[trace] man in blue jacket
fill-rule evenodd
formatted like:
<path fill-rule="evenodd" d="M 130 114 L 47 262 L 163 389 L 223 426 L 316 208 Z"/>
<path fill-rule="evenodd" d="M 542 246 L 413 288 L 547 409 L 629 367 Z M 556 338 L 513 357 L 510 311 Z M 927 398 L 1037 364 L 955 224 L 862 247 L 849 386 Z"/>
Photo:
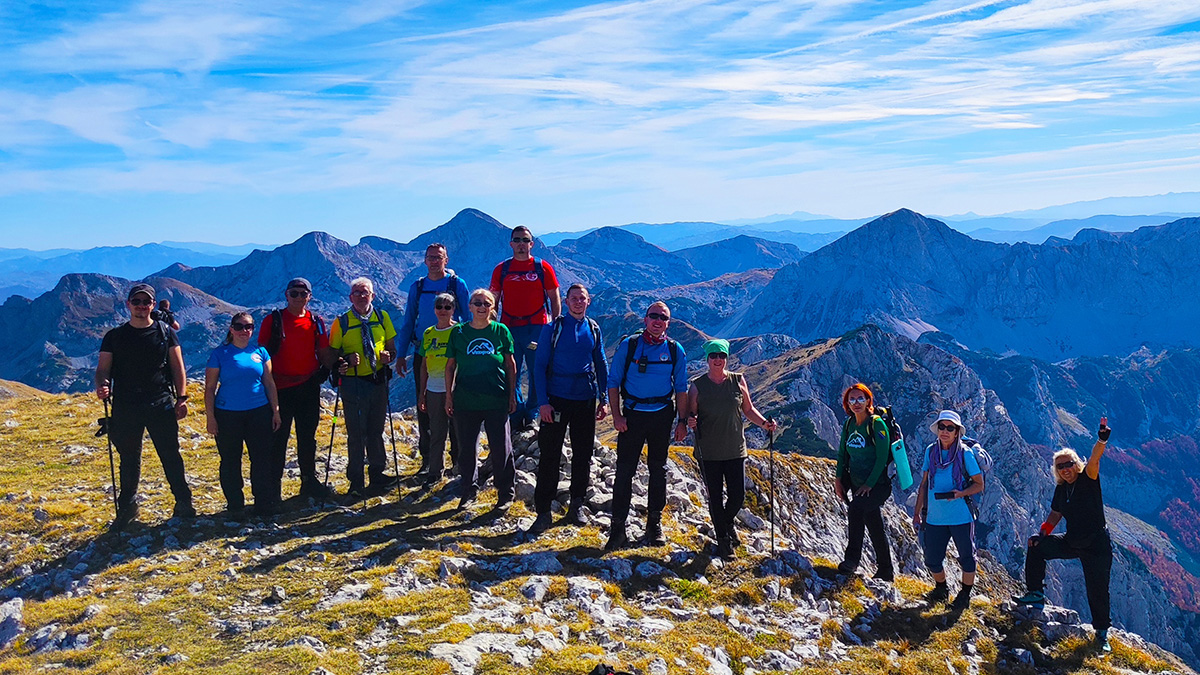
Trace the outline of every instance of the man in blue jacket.
<path fill-rule="evenodd" d="M 676 412 L 685 412 L 686 393 L 689 385 L 686 372 L 686 357 L 681 346 L 666 336 L 671 312 L 661 300 L 650 305 L 644 318 L 644 329 L 622 340 L 614 356 L 614 367 L 609 382 L 609 397 L 614 427 L 618 432 L 616 474 L 614 488 L 612 523 L 606 550 L 616 550 L 627 545 L 626 521 L 632 497 L 632 483 L 644 444 L 647 449 L 649 480 L 647 500 L 648 513 L 645 540 L 648 545 L 664 545 L 660 518 L 666 502 L 666 463 L 673 426 L 675 441 L 683 441 L 687 433 L 686 418 L 676 419 Z"/>
<path fill-rule="evenodd" d="M 449 293 L 455 297 L 454 323 L 469 320 L 465 310 L 470 294 L 464 282 L 448 269 L 448 253 L 444 244 L 432 243 L 426 248 L 425 261 L 428 271 L 427 275 L 413 282 L 408 293 L 404 317 L 398 332 L 397 346 L 399 353 L 396 363 L 396 373 L 403 378 L 408 372 L 406 359 L 410 347 L 416 347 L 428 327 L 438 324 L 433 301 L 439 293 Z M 418 429 L 418 446 L 421 462 L 419 474 L 428 470 L 429 462 L 431 429 L 429 415 L 418 408 L 417 413 Z M 414 348 L 412 369 L 416 395 L 420 396 L 420 371 L 422 358 Z M 452 458 L 457 456 L 457 443 L 452 424 L 449 435 Z M 438 481 L 440 476 L 431 478 Z"/>
<path fill-rule="evenodd" d="M 535 534 L 545 531 L 551 524 L 551 507 L 557 492 L 563 444 L 569 426 L 572 446 L 570 504 L 566 518 L 569 524 L 583 525 L 587 522 L 581 511 L 589 484 L 596 422 L 607 417 L 607 393 L 608 369 L 599 325 L 585 315 L 591 299 L 583 284 L 574 284 L 567 290 L 567 312 L 543 327 L 538 340 L 533 372 L 540 422 L 538 437 L 540 456 L 534 499 L 537 517 L 530 531 Z"/>

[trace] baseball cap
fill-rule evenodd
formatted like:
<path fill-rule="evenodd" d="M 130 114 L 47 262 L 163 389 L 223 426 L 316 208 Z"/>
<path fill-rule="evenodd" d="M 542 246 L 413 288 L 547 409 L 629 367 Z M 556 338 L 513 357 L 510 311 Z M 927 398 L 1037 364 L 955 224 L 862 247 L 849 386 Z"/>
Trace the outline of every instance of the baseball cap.
<path fill-rule="evenodd" d="M 307 279 L 300 277 L 296 277 L 289 281 L 285 289 L 285 290 L 289 290 L 293 288 L 302 288 L 312 293 L 312 287 L 310 283 Z"/>
<path fill-rule="evenodd" d="M 132 299 L 137 294 L 142 293 L 147 294 L 151 301 L 155 300 L 155 290 L 150 284 L 142 283 L 138 283 L 131 287 L 127 295 L 127 300 Z"/>

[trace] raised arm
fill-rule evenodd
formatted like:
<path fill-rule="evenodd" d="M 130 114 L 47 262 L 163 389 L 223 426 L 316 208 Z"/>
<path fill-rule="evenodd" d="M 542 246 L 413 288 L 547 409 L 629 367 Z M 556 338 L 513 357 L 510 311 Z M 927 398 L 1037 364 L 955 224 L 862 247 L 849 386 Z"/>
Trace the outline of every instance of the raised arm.
<path fill-rule="evenodd" d="M 1098 480 L 1099 474 L 1099 462 L 1106 449 L 1107 442 L 1112 430 L 1107 425 L 1107 417 L 1101 417 L 1100 426 L 1098 432 L 1098 439 L 1093 448 L 1085 469 L 1086 474 L 1093 480 Z"/>

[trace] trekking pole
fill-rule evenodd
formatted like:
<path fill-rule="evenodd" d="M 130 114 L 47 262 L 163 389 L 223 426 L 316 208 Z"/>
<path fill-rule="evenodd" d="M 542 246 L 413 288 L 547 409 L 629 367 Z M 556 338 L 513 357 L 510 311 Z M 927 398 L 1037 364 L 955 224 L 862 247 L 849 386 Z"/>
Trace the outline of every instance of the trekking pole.
<path fill-rule="evenodd" d="M 329 476 L 338 410 L 338 406 L 340 401 L 340 386 L 335 388 L 335 403 L 332 416 L 331 427 L 331 433 L 327 456 L 324 479 L 324 485 L 325 489 L 322 494 L 320 507 L 324 508 L 329 492 Z"/>
<path fill-rule="evenodd" d="M 105 415 L 105 434 L 107 441 L 107 446 L 110 463 L 110 475 L 112 483 L 115 514 L 119 515 L 119 507 L 115 468 L 115 464 L 111 434 L 111 421 L 108 397 L 103 400 Z"/>
<path fill-rule="evenodd" d="M 771 554 L 773 558 L 776 553 L 775 520 L 774 500 L 775 496 L 775 475 L 774 448 L 773 446 L 774 434 L 773 430 L 768 432 L 769 439 L 768 443 L 769 449 L 769 508 L 771 528 Z"/>
<path fill-rule="evenodd" d="M 401 498 L 400 473 L 398 462 L 398 456 L 396 448 L 396 440 L 390 402 L 390 377 L 387 382 L 387 389 L 385 392 L 391 443 L 396 482 L 397 501 L 399 502 Z"/>

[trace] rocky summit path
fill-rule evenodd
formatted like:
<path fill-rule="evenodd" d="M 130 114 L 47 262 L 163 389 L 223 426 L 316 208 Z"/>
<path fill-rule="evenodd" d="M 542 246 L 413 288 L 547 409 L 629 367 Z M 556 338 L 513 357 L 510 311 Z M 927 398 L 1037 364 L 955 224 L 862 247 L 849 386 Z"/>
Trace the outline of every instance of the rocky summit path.
<path fill-rule="evenodd" d="M 518 500 L 509 510 L 494 510 L 495 490 L 486 489 L 472 508 L 459 510 L 454 480 L 428 492 L 414 484 L 351 506 L 324 506 L 294 497 L 274 520 L 222 518 L 214 448 L 190 417 L 181 433 L 200 518 L 169 519 L 171 501 L 152 451 L 145 456 L 141 519 L 121 534 L 104 532 L 111 513 L 107 450 L 92 434 L 98 406 L 92 398 L 58 396 L 0 401 L 0 543 L 3 602 L 0 606 L 0 673 L 61 669 L 100 673 L 456 673 L 587 673 L 602 662 L 633 673 L 1071 673 L 1192 672 L 1136 635 L 1116 631 L 1114 654 L 1101 658 L 1090 649 L 1091 628 L 1069 609 L 1024 614 L 1002 600 L 1015 589 L 1010 577 L 988 560 L 972 608 L 959 613 L 921 599 L 930 588 L 898 508 L 887 514 L 898 559 L 908 563 L 895 584 L 838 575 L 833 567 L 844 541 L 844 511 L 829 494 L 826 460 L 777 456 L 776 542 L 772 555 L 766 455 L 756 451 L 750 459 L 748 508 L 738 516 L 745 544 L 732 560 L 713 559 L 702 485 L 684 448 L 671 451 L 665 546 L 631 548 L 612 555 L 604 553 L 615 454 L 597 443 L 586 527 L 557 524 L 537 539 L 527 535 L 538 449 L 531 431 L 516 436 Z M 402 474 L 415 471 L 410 419 L 396 415 Z M 645 467 L 638 471 L 631 524 L 645 521 Z M 293 495 L 299 483 L 292 463 L 284 492 Z M 337 446 L 332 469 L 336 477 L 345 467 Z"/>

